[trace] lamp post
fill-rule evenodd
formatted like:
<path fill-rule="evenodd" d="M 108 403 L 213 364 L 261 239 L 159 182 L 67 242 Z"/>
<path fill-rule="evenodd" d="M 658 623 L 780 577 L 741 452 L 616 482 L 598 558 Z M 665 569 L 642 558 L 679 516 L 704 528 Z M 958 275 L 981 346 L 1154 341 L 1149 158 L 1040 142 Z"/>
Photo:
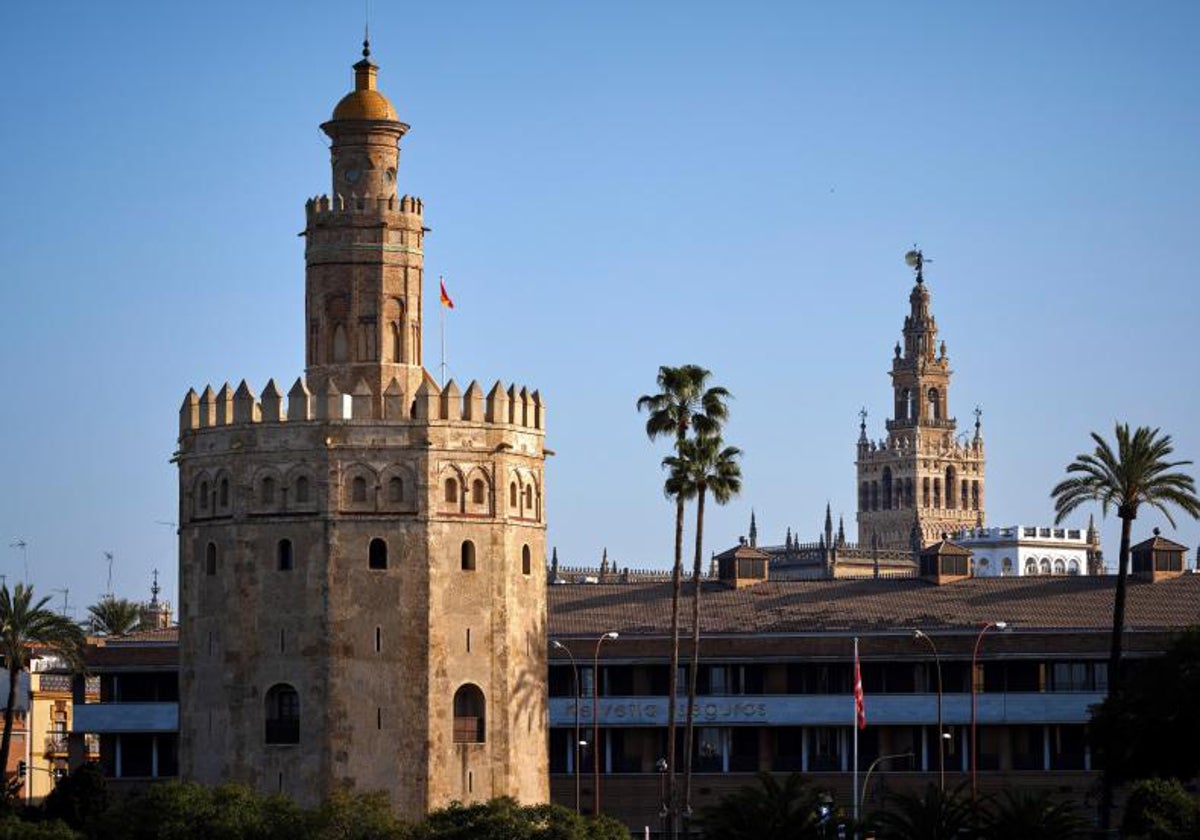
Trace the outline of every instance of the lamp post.
<path fill-rule="evenodd" d="M 598 686 L 599 682 L 598 659 L 601 645 L 606 640 L 615 640 L 620 635 L 615 631 L 609 631 L 600 636 L 596 644 L 593 665 L 593 702 L 592 707 L 593 729 L 593 772 L 594 776 L 593 805 L 593 816 L 599 816 L 601 796 L 600 789 L 599 729 L 598 720 Z"/>
<path fill-rule="evenodd" d="M 944 747 L 943 702 L 943 691 L 942 674 L 938 651 L 931 637 L 919 629 L 914 629 L 914 640 L 923 640 L 928 643 L 934 655 L 937 681 L 937 733 L 939 784 L 940 790 L 944 793 L 945 787 Z"/>
<path fill-rule="evenodd" d="M 971 673 L 971 772 L 972 800 L 975 801 L 977 790 L 977 659 L 982 640 L 988 630 L 994 628 L 1001 630 L 1007 629 L 1008 623 L 1001 621 L 999 622 L 989 622 L 983 626 L 976 639 L 973 651 Z"/>
<path fill-rule="evenodd" d="M 580 747 L 580 693 L 579 674 L 577 665 L 570 650 L 558 640 L 552 641 L 552 647 L 565 653 L 570 661 L 573 673 L 574 719 L 573 762 L 575 793 L 575 806 L 576 814 L 580 813 L 581 800 Z"/>
<path fill-rule="evenodd" d="M 913 759 L 914 755 L 912 752 L 880 756 L 871 763 L 865 777 L 860 800 L 859 814 L 865 814 L 865 801 L 867 797 L 867 792 L 871 775 L 877 765 L 882 762 L 894 759 L 905 758 Z"/>

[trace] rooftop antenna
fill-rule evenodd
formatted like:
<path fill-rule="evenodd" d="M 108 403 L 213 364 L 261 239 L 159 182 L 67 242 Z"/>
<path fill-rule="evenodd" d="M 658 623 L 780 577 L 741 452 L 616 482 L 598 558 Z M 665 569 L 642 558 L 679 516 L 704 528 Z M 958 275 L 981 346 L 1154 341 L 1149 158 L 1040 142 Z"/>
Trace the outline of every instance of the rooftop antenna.
<path fill-rule="evenodd" d="M 10 543 L 10 547 L 19 549 L 22 555 L 23 563 L 24 581 L 27 588 L 29 584 L 29 580 L 27 556 L 27 543 L 23 538 L 17 537 Z"/>
<path fill-rule="evenodd" d="M 60 613 L 63 617 L 67 617 L 69 608 L 69 588 L 64 588 L 60 589 L 54 589 L 53 592 L 63 594 L 63 604 Z"/>
<path fill-rule="evenodd" d="M 112 597 L 112 572 L 114 557 L 114 552 L 106 550 L 102 552 L 103 556 L 107 563 L 107 587 L 106 592 L 108 597 Z"/>

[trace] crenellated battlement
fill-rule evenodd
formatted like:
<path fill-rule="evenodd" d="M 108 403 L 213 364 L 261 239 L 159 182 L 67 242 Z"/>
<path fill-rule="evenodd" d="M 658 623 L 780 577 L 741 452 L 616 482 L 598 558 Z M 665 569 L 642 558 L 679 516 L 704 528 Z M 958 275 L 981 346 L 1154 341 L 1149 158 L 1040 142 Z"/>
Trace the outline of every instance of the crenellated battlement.
<path fill-rule="evenodd" d="M 406 195 L 385 197 L 365 195 L 361 196 L 355 195 L 346 196 L 341 194 L 331 197 L 327 195 L 321 195 L 310 198 L 305 202 L 306 218 L 311 223 L 332 220 L 336 218 L 372 215 L 397 215 L 416 218 L 419 223 L 423 213 L 423 201 L 418 197 Z"/>
<path fill-rule="evenodd" d="M 351 393 L 344 393 L 330 380 L 317 392 L 310 391 L 302 377 L 298 378 L 285 396 L 273 379 L 268 381 L 260 398 L 243 379 L 235 390 L 227 382 L 216 392 L 208 385 L 198 394 L 193 387 L 185 395 L 180 411 L 180 434 L 206 429 L 238 425 L 344 421 L 399 423 L 424 422 L 462 422 L 521 428 L 544 432 L 546 407 L 539 391 L 513 385 L 506 388 L 498 379 L 485 396 L 480 385 L 473 380 L 463 393 L 452 379 L 442 389 L 427 375 L 413 395 L 406 395 L 398 379 L 393 378 L 382 394 L 383 418 L 378 418 L 376 407 L 380 402 L 367 383 L 361 380 Z"/>

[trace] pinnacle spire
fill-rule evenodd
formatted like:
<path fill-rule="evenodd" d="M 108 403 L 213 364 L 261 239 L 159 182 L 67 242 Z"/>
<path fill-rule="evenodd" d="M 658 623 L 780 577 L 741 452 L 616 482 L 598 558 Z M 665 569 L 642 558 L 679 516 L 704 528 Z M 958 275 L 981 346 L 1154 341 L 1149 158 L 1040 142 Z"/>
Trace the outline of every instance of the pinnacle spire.
<path fill-rule="evenodd" d="M 757 546 L 757 527 L 755 513 L 752 507 L 749 530 L 749 544 L 752 548 Z"/>

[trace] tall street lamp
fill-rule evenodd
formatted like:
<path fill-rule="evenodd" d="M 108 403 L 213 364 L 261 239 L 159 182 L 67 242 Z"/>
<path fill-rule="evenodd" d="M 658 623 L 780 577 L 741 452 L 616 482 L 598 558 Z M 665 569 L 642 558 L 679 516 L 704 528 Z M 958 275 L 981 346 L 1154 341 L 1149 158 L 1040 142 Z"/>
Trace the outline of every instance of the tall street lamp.
<path fill-rule="evenodd" d="M 593 805 L 593 816 L 599 816 L 601 796 L 600 789 L 600 776 L 598 706 L 598 687 L 599 683 L 598 660 L 601 645 L 606 640 L 616 640 L 619 635 L 616 631 L 609 631 L 600 636 L 596 644 L 593 665 L 593 702 L 592 707 L 593 729 L 593 772 L 594 776 Z"/>
<path fill-rule="evenodd" d="M 943 706 L 943 691 L 942 674 L 938 651 L 931 637 L 919 629 L 914 629 L 914 640 L 923 640 L 929 644 L 935 658 L 937 694 L 937 740 L 938 752 L 939 786 L 943 793 L 945 789 L 944 746 Z"/>
<path fill-rule="evenodd" d="M 877 765 L 886 761 L 903 758 L 913 759 L 916 756 L 911 752 L 880 756 L 871 763 L 865 777 L 860 801 L 859 814 L 865 814 L 865 801 L 867 797 L 868 788 L 871 776 Z"/>
<path fill-rule="evenodd" d="M 971 673 L 971 773 L 972 799 L 976 799 L 977 787 L 977 660 L 980 647 L 984 636 L 988 630 L 994 628 L 1004 631 L 1008 626 L 1007 622 L 1000 621 L 986 623 L 977 636 L 973 651 Z"/>
<path fill-rule="evenodd" d="M 577 665 L 570 650 L 558 640 L 552 641 L 552 647 L 566 654 L 570 661 L 573 673 L 574 719 L 573 762 L 575 793 L 575 806 L 576 814 L 580 813 L 581 798 L 580 749 L 580 693 L 579 674 Z"/>

